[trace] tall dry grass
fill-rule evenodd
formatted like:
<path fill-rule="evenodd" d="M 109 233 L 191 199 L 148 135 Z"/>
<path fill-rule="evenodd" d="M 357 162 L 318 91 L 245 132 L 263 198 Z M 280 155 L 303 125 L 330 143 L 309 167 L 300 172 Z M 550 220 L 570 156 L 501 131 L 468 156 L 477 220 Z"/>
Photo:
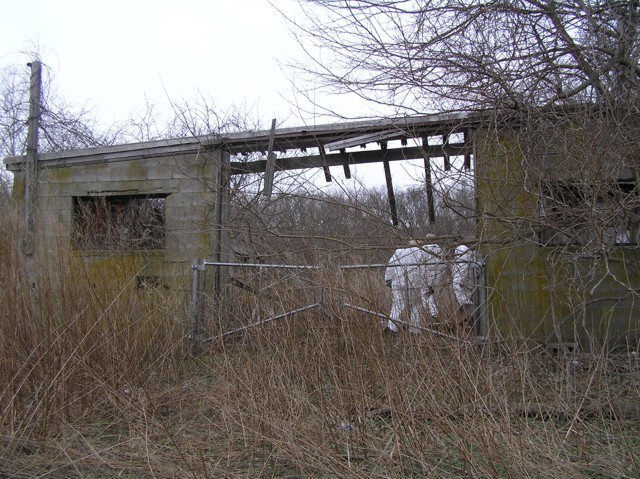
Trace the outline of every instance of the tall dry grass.
<path fill-rule="evenodd" d="M 2 432 L 0 472 L 8 469 L 4 463 L 34 441 L 42 445 L 54 437 L 63 437 L 66 428 L 111 418 L 122 413 L 123 391 L 153 383 L 160 374 L 167 381 L 180 364 L 176 359 L 182 355 L 184 330 L 184 309 L 174 296 L 152 292 L 153 297 L 142 298 L 129 284 L 121 284 L 115 293 L 102 291 L 90 282 L 81 263 L 71 261 L 64 248 L 53 249 L 44 262 L 40 258 L 35 264 L 35 275 L 29 275 L 22 255 L 17 207 L 5 198 L 1 204 L 0 253 L 0 422 Z M 23 474 L 17 469 L 8 468 L 9 474 Z"/>
<path fill-rule="evenodd" d="M 506 340 L 480 345 L 432 334 L 387 336 L 379 329 L 376 317 L 344 308 L 329 294 L 324 306 L 225 338 L 215 336 L 204 353 L 194 358 L 185 355 L 183 316 L 170 292 L 159 295 L 150 304 L 127 293 L 126 284 L 114 292 L 95 291 L 82 280 L 82 268 L 76 269 L 62 256 L 56 257 L 53 271 L 32 289 L 22 277 L 15 212 L 6 203 L 2 206 L 0 283 L 0 477 L 346 477 L 555 478 L 559 477 L 612 478 L 640 476 L 640 365 L 633 351 L 620 354 L 553 352 L 524 340 Z M 368 282 L 356 290 L 365 296 L 376 287 Z M 383 298 L 372 298 L 361 304 L 383 305 Z M 334 285 L 336 299 L 345 285 Z M 288 302 L 286 291 L 277 297 Z M 246 307 L 249 316 L 256 305 Z"/>

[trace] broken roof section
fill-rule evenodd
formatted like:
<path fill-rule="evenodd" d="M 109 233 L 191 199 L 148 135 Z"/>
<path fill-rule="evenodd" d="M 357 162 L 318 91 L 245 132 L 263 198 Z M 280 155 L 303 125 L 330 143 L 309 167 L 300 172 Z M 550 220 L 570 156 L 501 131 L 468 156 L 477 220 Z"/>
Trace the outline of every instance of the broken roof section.
<path fill-rule="evenodd" d="M 468 152 L 466 142 L 460 142 L 418 147 L 406 147 L 407 140 L 413 138 L 423 138 L 435 135 L 448 135 L 453 132 L 463 132 L 481 120 L 480 116 L 472 116 L 465 113 L 457 113 L 344 123 L 292 128 L 276 129 L 273 135 L 273 151 L 277 151 L 285 154 L 276 160 L 276 170 L 287 170 L 359 164 L 420 158 L 462 155 Z M 268 152 L 272 131 L 265 130 L 256 132 L 245 132 L 221 136 L 218 141 L 231 153 Z M 236 161 L 231 163 L 231 174 L 241 174 L 265 172 L 266 160 L 244 162 Z M 373 143 L 379 145 L 381 149 L 358 152 L 346 152 L 348 148 L 363 147 Z M 286 154 L 292 150 L 304 151 L 318 147 L 318 154 L 290 156 Z M 386 148 L 387 143 L 399 139 L 402 146 L 398 148 Z"/>
<path fill-rule="evenodd" d="M 270 141 L 273 135 L 273 151 L 284 153 L 294 150 L 303 150 L 321 147 L 329 151 L 340 151 L 353 146 L 364 146 L 368 144 L 422 137 L 439 134 L 448 134 L 453 131 L 461 132 L 482 120 L 482 115 L 470 115 L 466 113 L 452 113 L 390 119 L 373 120 L 276 129 L 272 134 L 272 130 L 250 131 L 162 140 L 38 154 L 38 159 L 49 166 L 66 166 L 107 161 L 125 161 L 138 158 L 155 158 L 194 153 L 204 150 L 221 148 L 232 154 L 243 154 L 268 151 Z M 278 169 L 312 168 L 324 165 L 316 161 L 322 159 L 320 154 L 315 157 L 298 157 L 290 161 L 279 157 L 277 164 Z M 250 162 L 233 161 L 231 165 L 233 174 L 264 172 L 264 161 Z M 387 151 L 388 160 L 422 157 L 424 153 L 405 148 L 404 156 Z M 431 156 L 442 156 L 443 151 L 459 152 L 460 145 L 451 144 L 433 148 Z M 25 157 L 11 157 L 4 160 L 10 170 L 18 170 Z M 380 161 L 382 157 L 369 154 L 367 161 L 356 155 L 351 156 L 354 164 Z M 343 164 L 338 159 L 339 153 L 327 153 L 323 158 L 333 165 Z"/>
<path fill-rule="evenodd" d="M 397 225 L 397 215 L 389 163 L 393 161 L 424 159 L 428 194 L 430 187 L 430 158 L 444 158 L 445 170 L 450 156 L 465 156 L 465 167 L 470 168 L 471 148 L 467 131 L 485 118 L 486 114 L 451 113 L 412 117 L 372 120 L 277 129 L 274 122 L 271 130 L 251 131 L 180 138 L 39 154 L 38 163 L 44 167 L 62 167 L 143 159 L 152 159 L 193 154 L 214 150 L 224 150 L 233 156 L 228 166 L 230 175 L 265 173 L 265 195 L 269 197 L 274 171 L 323 168 L 326 181 L 331 181 L 330 166 L 342 166 L 346 179 L 351 177 L 350 166 L 369 163 L 383 163 L 393 223 Z M 21 171 L 24 156 L 4 159 L 8 170 Z M 264 153 L 264 159 L 248 159 L 251 153 Z M 432 199 L 428 205 L 430 220 L 434 220 Z M 440 136 L 439 141 L 429 142 L 432 136 Z M 411 139 L 415 139 L 411 147 L 407 141 Z"/>

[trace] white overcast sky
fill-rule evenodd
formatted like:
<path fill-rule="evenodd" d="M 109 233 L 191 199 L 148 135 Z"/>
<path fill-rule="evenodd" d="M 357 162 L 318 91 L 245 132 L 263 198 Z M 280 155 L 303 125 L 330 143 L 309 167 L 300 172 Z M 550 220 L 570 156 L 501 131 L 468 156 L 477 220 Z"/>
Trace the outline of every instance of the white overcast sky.
<path fill-rule="evenodd" d="M 295 99 L 290 82 L 291 72 L 280 64 L 299 55 L 299 48 L 289 33 L 281 16 L 266 0 L 113 0 L 102 2 L 82 0 L 22 0 L 9 2 L 4 6 L 0 29 L 0 65 L 26 62 L 24 51 L 39 49 L 44 62 L 55 75 L 54 81 L 60 95 L 78 104 L 89 103 L 105 121 L 123 121 L 148 102 L 159 105 L 194 97 L 200 92 L 224 109 L 233 104 L 243 105 L 269 126 L 272 117 L 288 123 L 296 122 L 291 113 Z M 290 0 L 274 0 L 276 5 L 286 11 L 297 11 L 297 2 Z"/>
<path fill-rule="evenodd" d="M 281 15 L 267 0 L 112 0 L 100 2 L 87 0 L 4 0 L 0 25 L 0 66 L 25 64 L 25 75 L 28 75 L 26 51 L 38 50 L 49 71 L 54 74 L 53 82 L 59 95 L 74 104 L 90 106 L 104 124 L 124 121 L 143 109 L 146 102 L 168 108 L 170 101 L 180 101 L 202 95 L 213 100 L 222 113 L 233 105 L 244 108 L 265 127 L 269 127 L 272 118 L 276 118 L 280 126 L 293 126 L 331 121 L 323 117 L 300 113 L 295 104 L 303 99 L 295 94 L 296 74 L 285 65 L 289 59 L 302 57 L 302 52 Z M 333 103 L 348 107 L 341 112 L 352 117 L 372 116 L 373 112 L 361 103 L 333 98 L 315 98 L 321 105 Z M 366 183 L 382 183 L 384 179 L 382 164 L 361 171 Z M 294 16 L 298 10 L 297 0 L 271 0 L 278 8 Z M 404 165 L 392 164 L 393 169 L 401 176 Z M 309 104 L 303 104 L 307 110 L 315 111 Z"/>

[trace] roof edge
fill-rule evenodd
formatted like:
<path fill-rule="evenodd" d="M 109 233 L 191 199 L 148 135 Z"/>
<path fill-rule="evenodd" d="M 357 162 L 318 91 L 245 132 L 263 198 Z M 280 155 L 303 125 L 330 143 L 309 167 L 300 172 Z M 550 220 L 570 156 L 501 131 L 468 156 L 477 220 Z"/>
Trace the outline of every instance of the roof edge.
<path fill-rule="evenodd" d="M 42 153 L 38 155 L 38 161 L 56 167 L 114 161 L 126 161 L 140 158 L 163 157 L 177 155 L 194 154 L 208 149 L 224 148 L 234 152 L 251 151 L 259 151 L 269 140 L 272 134 L 270 130 L 259 130 L 159 140 L 72 150 Z M 409 132 L 413 129 L 452 125 L 456 123 L 467 124 L 477 122 L 487 117 L 486 112 L 452 112 L 411 117 L 383 118 L 341 123 L 332 123 L 309 126 L 309 125 L 276 129 L 274 137 L 282 144 L 290 144 L 289 148 L 298 148 L 296 141 L 302 144 L 326 141 L 344 135 L 383 131 L 393 129 Z M 5 157 L 4 163 L 10 171 L 19 170 L 27 156 Z"/>

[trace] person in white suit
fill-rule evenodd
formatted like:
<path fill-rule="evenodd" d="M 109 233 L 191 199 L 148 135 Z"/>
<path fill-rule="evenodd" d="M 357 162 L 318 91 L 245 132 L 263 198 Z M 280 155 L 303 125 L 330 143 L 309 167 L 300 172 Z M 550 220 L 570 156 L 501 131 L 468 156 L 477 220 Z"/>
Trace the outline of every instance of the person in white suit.
<path fill-rule="evenodd" d="M 416 241 L 412 240 L 409 247 L 397 249 L 392 256 L 385 272 L 385 282 L 391 287 L 392 303 L 390 318 L 386 323 L 386 328 L 393 333 L 399 332 L 397 324 L 401 322 L 401 314 L 405 310 L 408 317 L 410 332 L 420 332 L 421 315 L 428 310 L 434 320 L 438 313 L 434 295 L 434 287 L 439 280 L 441 269 L 441 248 L 437 245 L 431 244 L 420 247 Z"/>
<path fill-rule="evenodd" d="M 474 255 L 472 250 L 465 245 L 458 245 L 455 250 L 454 257 L 451 269 L 452 271 L 452 282 L 453 289 L 458 305 L 458 310 L 464 321 L 470 319 L 473 307 L 473 294 L 475 286 L 472 276 L 471 265 L 474 260 Z"/>

